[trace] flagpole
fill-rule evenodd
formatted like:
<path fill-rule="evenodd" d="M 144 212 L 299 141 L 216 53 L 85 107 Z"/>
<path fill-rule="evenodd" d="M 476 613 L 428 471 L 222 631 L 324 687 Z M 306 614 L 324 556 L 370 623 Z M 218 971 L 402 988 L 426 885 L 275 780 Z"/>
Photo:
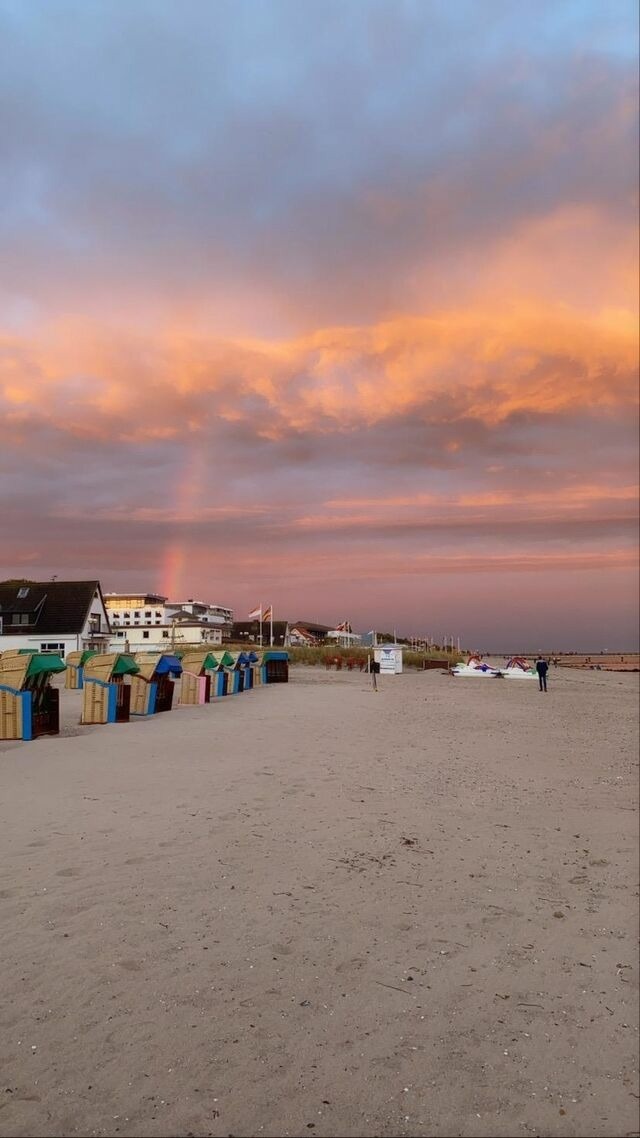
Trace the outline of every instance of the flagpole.
<path fill-rule="evenodd" d="M 270 621 L 270 647 L 273 647 L 273 606 L 271 603 L 269 607 Z"/>
<path fill-rule="evenodd" d="M 260 606 L 259 617 L 259 642 L 261 649 L 263 645 L 262 619 L 262 606 Z"/>

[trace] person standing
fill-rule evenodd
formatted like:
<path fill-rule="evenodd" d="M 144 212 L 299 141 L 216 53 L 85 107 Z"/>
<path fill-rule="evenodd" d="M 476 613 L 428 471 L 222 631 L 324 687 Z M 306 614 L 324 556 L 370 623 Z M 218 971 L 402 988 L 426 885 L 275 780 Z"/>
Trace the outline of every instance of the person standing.
<path fill-rule="evenodd" d="M 547 682 L 548 662 L 541 654 L 536 658 L 535 666 L 539 681 L 539 690 L 542 691 L 547 692 Z"/>

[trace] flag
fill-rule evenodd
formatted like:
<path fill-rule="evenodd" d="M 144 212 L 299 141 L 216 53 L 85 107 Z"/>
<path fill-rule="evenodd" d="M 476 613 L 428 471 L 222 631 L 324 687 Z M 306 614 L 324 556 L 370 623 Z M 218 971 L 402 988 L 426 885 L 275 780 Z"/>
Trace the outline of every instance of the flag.
<path fill-rule="evenodd" d="M 263 612 L 262 617 L 263 622 L 272 621 L 273 619 L 272 609 L 272 605 L 269 605 L 265 611 Z"/>
<path fill-rule="evenodd" d="M 349 621 L 345 621 L 337 625 L 335 631 L 341 632 L 352 633 L 352 627 Z"/>
<path fill-rule="evenodd" d="M 260 605 L 259 607 L 251 611 L 248 615 L 248 619 L 256 619 L 263 620 L 262 611 L 262 606 Z"/>

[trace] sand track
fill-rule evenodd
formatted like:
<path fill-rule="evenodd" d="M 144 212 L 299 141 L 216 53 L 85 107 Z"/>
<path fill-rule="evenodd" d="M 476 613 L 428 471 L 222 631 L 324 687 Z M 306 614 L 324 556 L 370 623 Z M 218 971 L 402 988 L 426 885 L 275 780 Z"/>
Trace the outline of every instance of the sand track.
<path fill-rule="evenodd" d="M 3 976 L 0 1135 L 483 1135 L 628 1135 L 638 1126 L 636 733 L 637 676 L 552 671 L 546 698 L 534 684 L 454 680 L 434 672 L 383 678 L 375 695 L 366 676 L 299 668 L 290 683 L 127 725 L 86 730 L 63 739 L 6 745 L 0 757 L 0 945 Z M 71 724 L 78 695 L 65 692 L 66 723 Z"/>

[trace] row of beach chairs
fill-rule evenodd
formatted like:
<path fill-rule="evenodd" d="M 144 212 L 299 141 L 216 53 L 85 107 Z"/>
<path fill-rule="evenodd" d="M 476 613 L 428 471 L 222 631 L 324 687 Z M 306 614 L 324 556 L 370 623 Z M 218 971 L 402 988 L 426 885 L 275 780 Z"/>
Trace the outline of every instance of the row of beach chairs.
<path fill-rule="evenodd" d="M 146 716 L 171 710 L 175 703 L 194 706 L 252 689 L 260 685 L 288 681 L 288 656 L 286 652 L 268 650 L 261 653 L 225 651 L 217 655 L 205 650 L 188 650 L 183 653 L 140 653 L 132 656 L 122 653 L 104 654 L 91 651 L 69 653 L 65 662 L 55 653 L 39 653 L 28 650 L 10 650 L 0 654 L 0 739 L 33 739 L 41 735 L 54 735 L 60 732 L 60 690 L 50 682 L 57 673 L 65 672 L 65 687 L 83 691 L 82 724 L 126 723 L 133 716 Z"/>

